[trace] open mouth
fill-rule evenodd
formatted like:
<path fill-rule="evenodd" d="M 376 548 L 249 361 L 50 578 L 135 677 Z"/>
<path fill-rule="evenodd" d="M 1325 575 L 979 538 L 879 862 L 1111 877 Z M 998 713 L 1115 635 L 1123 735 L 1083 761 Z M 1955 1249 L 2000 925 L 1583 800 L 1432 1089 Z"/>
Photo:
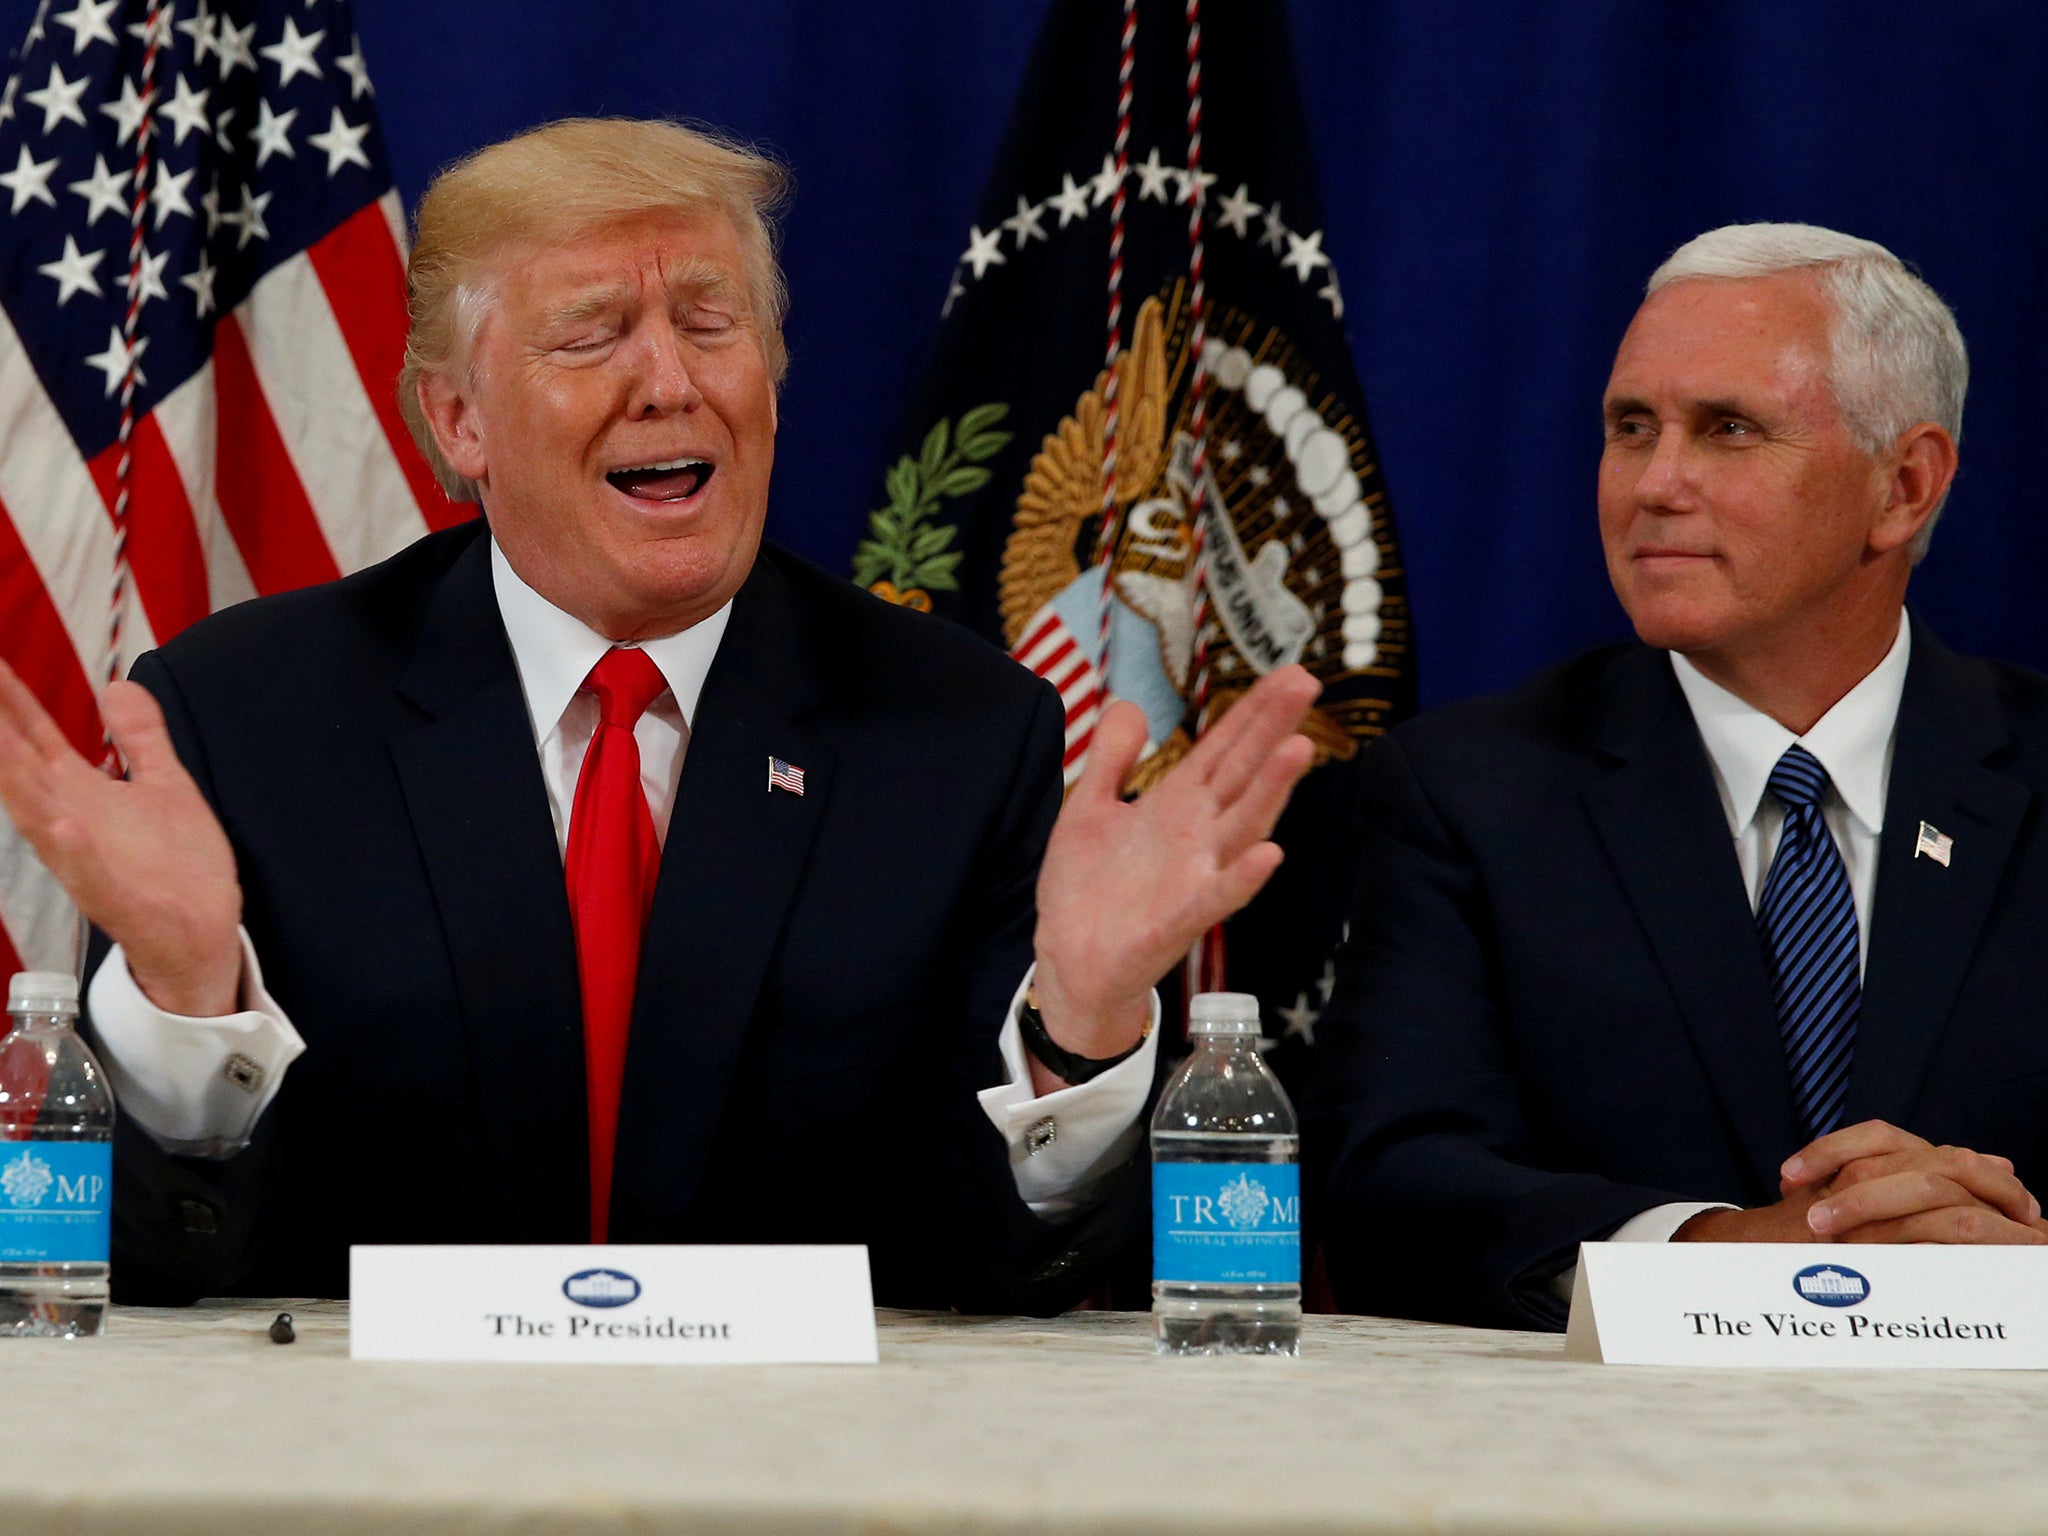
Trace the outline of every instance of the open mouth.
<path fill-rule="evenodd" d="M 612 471 L 605 476 L 609 483 L 623 494 L 638 500 L 669 503 L 687 500 L 705 487 L 712 477 L 715 468 L 705 461 L 691 456 Z"/>

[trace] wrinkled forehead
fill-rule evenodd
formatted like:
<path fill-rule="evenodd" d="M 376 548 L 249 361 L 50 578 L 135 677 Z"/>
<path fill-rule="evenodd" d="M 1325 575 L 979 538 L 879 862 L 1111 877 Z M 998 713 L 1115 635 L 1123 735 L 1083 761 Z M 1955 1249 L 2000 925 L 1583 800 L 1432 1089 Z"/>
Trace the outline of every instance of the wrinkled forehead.
<path fill-rule="evenodd" d="M 744 257 L 738 232 L 724 212 L 710 208 L 702 210 L 652 210 L 576 227 L 510 238 L 496 248 L 482 265 L 478 284 L 511 309 L 547 311 L 567 305 L 581 308 L 598 301 L 685 297 L 728 292 L 738 301 L 745 289 Z"/>
<path fill-rule="evenodd" d="M 1690 277 L 1673 282 L 1645 298 L 1618 347 L 1606 394 L 1610 409 L 1620 400 L 1738 399 L 1748 394 L 1790 395 L 1824 386 L 1831 353 L 1832 305 L 1814 272 L 1802 270 L 1754 278 Z"/>

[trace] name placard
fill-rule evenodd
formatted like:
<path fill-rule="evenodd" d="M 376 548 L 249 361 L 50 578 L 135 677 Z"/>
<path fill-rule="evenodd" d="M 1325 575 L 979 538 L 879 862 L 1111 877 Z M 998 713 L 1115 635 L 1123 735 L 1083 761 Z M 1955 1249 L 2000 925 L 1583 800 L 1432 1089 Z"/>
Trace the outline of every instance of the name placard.
<path fill-rule="evenodd" d="M 867 1250 L 858 1246 L 619 1246 L 357 1246 L 351 1248 L 350 1355 L 361 1360 L 610 1364 L 874 1363 L 879 1358 Z"/>
<path fill-rule="evenodd" d="M 1719 1244 L 1589 1243 L 1581 1246 L 1568 1326 L 1567 1357 L 1621 1364 L 1725 1366 L 2048 1369 L 2048 1249 L 2029 1247 Z"/>

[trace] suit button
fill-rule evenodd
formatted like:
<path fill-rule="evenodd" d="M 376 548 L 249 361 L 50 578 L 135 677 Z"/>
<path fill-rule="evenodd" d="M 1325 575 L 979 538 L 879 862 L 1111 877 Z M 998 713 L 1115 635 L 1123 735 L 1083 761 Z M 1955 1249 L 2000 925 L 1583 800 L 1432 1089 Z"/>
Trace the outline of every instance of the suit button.
<path fill-rule="evenodd" d="M 1027 1155 L 1034 1156 L 1053 1144 L 1057 1136 L 1057 1124 L 1053 1117 L 1048 1116 L 1030 1126 L 1025 1133 L 1025 1144 Z"/>

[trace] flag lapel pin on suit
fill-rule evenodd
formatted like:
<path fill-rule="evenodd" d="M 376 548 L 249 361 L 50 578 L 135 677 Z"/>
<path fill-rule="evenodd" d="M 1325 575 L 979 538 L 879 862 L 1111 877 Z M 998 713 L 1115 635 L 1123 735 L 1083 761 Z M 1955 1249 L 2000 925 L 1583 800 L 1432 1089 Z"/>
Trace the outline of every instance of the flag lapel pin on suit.
<path fill-rule="evenodd" d="M 801 797 L 804 793 L 804 770 L 771 755 L 768 760 L 768 774 L 767 791 L 772 794 L 776 788 L 780 788 Z"/>
<path fill-rule="evenodd" d="M 1924 855 L 1932 859 L 1945 868 L 1950 866 L 1954 839 L 1923 820 L 1919 824 L 1914 855 L 1915 860 Z"/>

